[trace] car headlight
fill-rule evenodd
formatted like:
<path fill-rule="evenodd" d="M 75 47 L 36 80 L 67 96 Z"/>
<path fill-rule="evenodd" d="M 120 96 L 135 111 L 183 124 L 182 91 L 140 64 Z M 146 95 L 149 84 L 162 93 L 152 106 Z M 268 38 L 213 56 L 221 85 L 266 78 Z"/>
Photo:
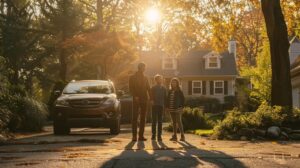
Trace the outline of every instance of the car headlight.
<path fill-rule="evenodd" d="M 113 105 L 115 103 L 115 99 L 110 98 L 106 100 L 105 100 L 103 104 L 106 105 Z"/>
<path fill-rule="evenodd" d="M 57 100 L 56 103 L 56 105 L 61 106 L 69 106 L 69 102 L 65 100 Z"/>

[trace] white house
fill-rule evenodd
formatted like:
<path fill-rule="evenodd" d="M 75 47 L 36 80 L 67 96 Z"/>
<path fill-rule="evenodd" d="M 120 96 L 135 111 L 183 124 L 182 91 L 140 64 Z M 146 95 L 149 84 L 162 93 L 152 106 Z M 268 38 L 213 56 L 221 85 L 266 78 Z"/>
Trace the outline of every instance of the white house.
<path fill-rule="evenodd" d="M 221 53 L 206 49 L 195 50 L 191 51 L 185 55 L 177 57 L 169 56 L 162 52 L 157 53 L 151 52 L 144 52 L 140 57 L 139 61 L 145 62 L 147 66 L 146 70 L 146 74 L 151 80 L 154 75 L 159 74 L 163 75 L 166 81 L 166 85 L 169 85 L 170 79 L 177 76 L 180 80 L 182 85 L 182 89 L 186 97 L 198 97 L 203 96 L 217 98 L 223 103 L 225 96 L 231 96 L 235 95 L 235 81 L 238 75 L 236 64 L 236 41 L 230 40 L 228 43 L 228 50 Z"/>
<path fill-rule="evenodd" d="M 294 107 L 300 107 L 300 39 L 295 36 L 290 40 L 290 44 L 289 55 L 291 67 L 291 78 L 293 99 L 293 103 Z"/>

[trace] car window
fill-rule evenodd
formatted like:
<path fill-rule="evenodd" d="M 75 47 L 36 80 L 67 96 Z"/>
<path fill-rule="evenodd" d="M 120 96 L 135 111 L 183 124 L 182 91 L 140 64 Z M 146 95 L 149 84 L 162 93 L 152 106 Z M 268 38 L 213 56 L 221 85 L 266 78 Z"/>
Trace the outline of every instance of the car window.
<path fill-rule="evenodd" d="M 81 82 L 83 83 L 77 82 L 79 83 L 69 83 L 66 87 L 63 92 L 65 94 L 88 94 L 86 93 L 93 94 L 109 94 L 113 93 L 113 91 L 111 87 L 108 83 L 104 82 L 96 82 L 98 83 L 92 82 Z"/>

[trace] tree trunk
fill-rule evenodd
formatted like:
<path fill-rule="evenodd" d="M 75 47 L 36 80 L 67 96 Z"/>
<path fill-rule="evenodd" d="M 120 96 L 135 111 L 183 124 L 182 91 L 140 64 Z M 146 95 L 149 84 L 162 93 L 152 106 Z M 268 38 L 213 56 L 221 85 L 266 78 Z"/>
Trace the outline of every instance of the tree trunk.
<path fill-rule="evenodd" d="M 266 25 L 267 29 L 268 39 L 269 37 L 271 55 L 272 75 L 271 105 L 277 105 L 287 107 L 291 110 L 292 106 L 292 91 L 290 75 L 290 70 L 289 51 L 288 53 L 289 48 L 289 44 L 288 37 L 287 28 L 282 11 L 280 4 L 280 0 L 261 0 L 261 3 Z"/>
<path fill-rule="evenodd" d="M 66 81 L 67 79 L 67 51 L 64 47 L 60 47 L 59 55 L 60 67 L 60 78 L 62 81 Z M 61 42 L 63 43 L 68 37 L 68 30 L 67 28 L 68 26 L 64 24 L 61 30 Z M 67 0 L 66 2 L 65 0 L 62 7 L 63 9 L 64 16 L 67 16 L 68 12 L 68 8 L 69 8 Z"/>
<path fill-rule="evenodd" d="M 19 69 L 16 64 L 13 68 L 13 73 L 12 77 L 10 81 L 13 85 L 18 85 L 19 83 Z"/>
<path fill-rule="evenodd" d="M 67 60 L 66 62 L 67 57 L 66 53 L 66 49 L 62 48 L 61 47 L 60 53 L 60 57 L 59 55 L 60 61 L 60 78 L 62 81 L 66 81 L 67 79 Z"/>

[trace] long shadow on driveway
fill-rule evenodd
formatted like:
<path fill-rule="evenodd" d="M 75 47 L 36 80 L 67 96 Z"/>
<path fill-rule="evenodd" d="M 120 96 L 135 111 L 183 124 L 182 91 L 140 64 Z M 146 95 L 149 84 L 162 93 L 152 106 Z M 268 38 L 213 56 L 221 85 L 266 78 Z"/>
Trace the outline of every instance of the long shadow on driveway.
<path fill-rule="evenodd" d="M 177 142 L 182 147 L 176 148 L 169 147 L 163 142 L 152 141 L 151 144 L 152 148 L 150 149 L 145 148 L 144 142 L 132 142 L 128 143 L 121 154 L 111 159 L 99 167 L 102 168 L 164 168 L 177 168 L 185 168 L 200 167 L 204 166 L 209 167 L 237 167 L 242 168 L 246 167 L 243 163 L 231 156 L 219 151 L 211 151 L 200 149 L 187 142 Z M 132 148 L 136 145 L 137 149 Z"/>
<path fill-rule="evenodd" d="M 22 138 L 16 139 L 0 145 L 0 154 L 7 154 L 30 153 L 31 156 L 38 155 L 40 156 L 43 155 L 46 157 L 54 152 L 65 152 L 78 150 L 79 152 L 80 150 L 84 151 L 85 147 L 94 146 L 108 146 L 112 142 L 119 141 L 114 139 L 113 138 L 117 135 L 110 135 L 107 131 L 99 130 L 91 130 L 87 131 L 73 131 L 70 135 L 66 135 L 56 136 L 51 133 L 53 132 L 46 132 L 45 134 L 41 134 L 29 136 Z M 87 151 L 91 149 L 86 149 Z"/>

